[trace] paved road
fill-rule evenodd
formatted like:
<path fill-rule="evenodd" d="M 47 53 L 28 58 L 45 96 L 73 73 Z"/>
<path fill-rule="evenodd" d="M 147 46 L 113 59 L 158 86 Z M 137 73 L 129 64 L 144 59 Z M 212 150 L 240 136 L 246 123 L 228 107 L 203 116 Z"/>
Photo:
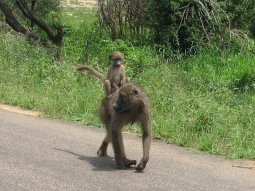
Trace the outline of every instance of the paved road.
<path fill-rule="evenodd" d="M 35 191 L 39 190 L 48 191 L 54 190 L 59 191 L 68 190 L 72 191 L 81 190 L 149 190 L 168 190 L 178 191 L 182 190 L 193 191 L 221 190 L 238 191 L 255 191 L 255 169 L 250 169 L 233 167 L 233 166 L 248 167 L 249 163 L 239 163 L 225 160 L 221 157 L 209 155 L 170 145 L 154 140 L 151 151 L 151 157 L 144 173 L 135 173 L 134 169 L 126 170 L 114 170 L 112 157 L 100 158 L 96 156 L 96 151 L 104 135 L 104 129 L 90 128 L 67 122 L 52 120 L 0 110 L 0 191 L 22 191 L 24 190 Z M 141 143 L 140 139 L 132 135 L 127 134 L 124 136 L 127 153 L 130 158 L 140 159 L 141 155 Z M 110 148 L 109 156 L 113 156 Z"/>

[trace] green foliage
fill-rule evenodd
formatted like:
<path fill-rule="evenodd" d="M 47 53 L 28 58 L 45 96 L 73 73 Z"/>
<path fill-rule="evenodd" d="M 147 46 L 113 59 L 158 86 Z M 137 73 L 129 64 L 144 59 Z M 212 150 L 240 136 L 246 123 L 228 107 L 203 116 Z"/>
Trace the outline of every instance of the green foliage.
<path fill-rule="evenodd" d="M 243 30 L 243 31 L 247 32 L 255 37 L 255 2 L 252 0 L 236 1 L 238 0 L 227 0 L 225 4 L 225 9 L 229 17 L 231 25 L 231 28 Z"/>
<path fill-rule="evenodd" d="M 60 7 L 60 0 L 37 0 L 36 3 L 35 10 L 34 10 L 36 14 L 40 17 L 45 18 L 47 18 L 48 15 L 53 12 L 59 12 L 61 10 Z"/>
<path fill-rule="evenodd" d="M 204 0 L 182 0 L 168 1 L 162 0 L 160 1 L 148 0 L 148 5 L 149 7 L 147 13 L 147 23 L 149 27 L 153 27 L 155 42 L 157 43 L 170 45 L 174 49 L 183 52 L 191 51 L 195 49 L 205 42 L 209 42 L 215 39 L 215 34 L 218 34 L 225 30 L 224 26 L 224 22 L 227 18 L 222 8 L 221 4 L 214 0 L 210 1 Z"/>
<path fill-rule="evenodd" d="M 39 110 L 43 111 L 47 115 L 52 117 L 70 119 L 78 121 L 85 121 L 89 124 L 98 124 L 97 107 L 99 104 L 100 97 L 102 97 L 103 89 L 101 82 L 88 75 L 82 75 L 75 72 L 76 63 L 69 59 L 64 60 L 58 65 L 53 61 L 52 57 L 47 54 L 44 49 L 30 45 L 20 36 L 14 36 L 10 34 L 0 34 L 1 51 L 0 52 L 1 66 L 0 77 L 1 75 L 0 86 L 1 90 L 0 94 L 1 102 L 9 104 L 18 105 L 27 108 Z M 88 96 L 88 89 L 91 94 Z M 16 50 L 14 55 L 13 50 Z"/>
<path fill-rule="evenodd" d="M 35 6 L 34 8 L 34 12 L 39 18 L 46 19 L 49 13 L 53 12 L 52 11 L 56 12 L 60 11 L 60 0 L 36 0 Z M 6 2 L 14 12 L 16 16 L 17 16 L 21 19 L 25 19 L 22 15 L 21 11 L 20 11 L 15 2 L 16 1 L 6 1 Z M 26 5 L 31 8 L 33 0 L 30 0 L 25 2 L 28 4 Z"/>
<path fill-rule="evenodd" d="M 39 19 L 43 20 L 49 24 L 53 29 L 55 29 L 60 26 L 62 26 L 62 22 L 60 18 L 60 11 L 61 9 L 60 4 L 60 0 L 35 0 L 37 1 L 32 0 L 28 0 L 30 1 L 26 1 L 26 4 L 30 9 Z M 37 32 L 37 34 L 39 34 L 41 38 L 45 38 L 47 34 L 44 34 L 39 27 L 34 26 L 29 19 L 26 18 L 22 13 L 15 2 L 16 1 L 6 1 L 7 4 L 11 9 L 18 20 L 20 22 L 26 27 L 24 28 L 32 27 L 32 24 L 33 26 L 33 30 Z M 33 1 L 35 2 L 34 8 L 32 5 Z"/>
<path fill-rule="evenodd" d="M 72 8 L 74 7 L 64 7 L 62 11 L 62 19 L 64 22 L 66 26 L 71 27 L 75 29 L 79 29 L 82 25 L 83 29 L 82 29 L 84 32 L 84 28 L 89 28 L 91 24 L 92 24 L 96 21 L 96 17 L 95 12 L 93 9 L 84 7 Z"/>
<path fill-rule="evenodd" d="M 109 65 L 108 54 L 114 50 L 117 50 L 123 52 L 125 56 L 125 64 L 127 67 L 127 71 L 131 77 L 133 77 L 151 67 L 156 66 L 160 63 L 159 56 L 151 54 L 152 50 L 151 46 L 135 46 L 127 40 L 118 40 L 112 41 L 106 30 L 100 30 L 98 26 L 93 25 L 92 30 L 85 33 L 85 40 L 86 38 L 85 45 L 82 47 L 88 48 L 84 50 L 84 56 L 88 56 L 85 58 L 81 58 L 81 61 L 85 60 L 89 63 L 98 68 L 103 68 L 105 72 Z M 157 64 L 155 64 L 154 60 L 157 60 Z M 133 70 L 129 70 L 130 67 Z"/>
<path fill-rule="evenodd" d="M 185 146 L 191 146 L 196 147 L 202 150 L 218 154 L 226 154 L 232 158 L 255 158 L 254 138 L 255 132 L 255 120 L 253 120 L 255 113 L 252 108 L 254 108 L 254 93 L 246 91 L 237 91 L 232 85 L 234 82 L 239 80 L 249 71 L 254 74 L 254 55 L 244 53 L 237 55 L 230 52 L 223 53 L 208 48 L 192 58 L 180 62 L 175 65 L 164 64 L 159 67 L 150 69 L 141 73 L 139 84 L 145 88 L 150 97 L 153 114 L 153 120 L 154 136 Z"/>

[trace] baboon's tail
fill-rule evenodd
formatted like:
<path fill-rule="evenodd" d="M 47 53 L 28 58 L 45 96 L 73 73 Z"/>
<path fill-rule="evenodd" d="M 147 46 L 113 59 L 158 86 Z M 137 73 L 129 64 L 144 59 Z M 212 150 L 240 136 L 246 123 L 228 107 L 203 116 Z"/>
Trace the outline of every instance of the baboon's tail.
<path fill-rule="evenodd" d="M 92 73 L 93 75 L 102 80 L 106 80 L 106 78 L 105 74 L 102 73 L 98 71 L 92 67 L 88 65 L 81 65 L 77 67 L 77 71 L 81 71 L 86 70 Z"/>

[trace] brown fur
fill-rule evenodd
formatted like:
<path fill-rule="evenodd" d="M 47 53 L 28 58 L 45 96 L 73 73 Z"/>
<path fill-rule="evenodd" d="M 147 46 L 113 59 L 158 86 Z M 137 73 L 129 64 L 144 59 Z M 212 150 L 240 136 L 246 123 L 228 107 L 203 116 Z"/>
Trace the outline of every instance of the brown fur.
<path fill-rule="evenodd" d="M 107 133 L 100 147 L 97 152 L 99 156 L 104 156 L 107 154 L 107 150 L 108 144 L 112 141 L 114 151 L 115 155 L 115 164 L 116 168 L 123 169 L 132 165 L 136 165 L 136 160 L 129 160 L 126 156 L 123 143 L 122 134 L 122 128 L 127 124 L 137 122 L 141 124 L 142 132 L 143 156 L 136 168 L 137 171 L 140 171 L 144 169 L 149 159 L 149 154 L 151 139 L 151 126 L 150 115 L 149 102 L 146 96 L 142 90 L 135 86 L 131 84 L 127 84 L 122 87 L 116 92 L 112 94 L 110 98 L 106 97 L 102 100 L 100 110 L 100 116 L 102 121 L 106 127 Z"/>
<path fill-rule="evenodd" d="M 130 78 L 127 78 L 125 75 L 125 68 L 122 64 L 121 62 L 123 61 L 124 57 L 122 53 L 117 51 L 113 51 L 109 56 L 109 58 L 112 62 L 112 64 L 110 66 L 106 75 L 96 70 L 90 66 L 86 65 L 82 65 L 77 67 L 77 70 L 80 71 L 87 70 L 89 71 L 104 82 L 105 92 L 106 90 L 106 95 L 110 95 L 122 86 L 130 81 Z M 121 63 L 117 66 L 117 62 Z"/>

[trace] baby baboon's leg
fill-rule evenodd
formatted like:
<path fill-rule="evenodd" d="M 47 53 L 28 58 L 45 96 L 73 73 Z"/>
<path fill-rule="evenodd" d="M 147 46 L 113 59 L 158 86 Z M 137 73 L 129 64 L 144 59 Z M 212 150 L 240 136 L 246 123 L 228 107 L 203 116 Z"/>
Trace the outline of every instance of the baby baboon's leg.
<path fill-rule="evenodd" d="M 111 93 L 111 84 L 110 80 L 105 80 L 104 83 L 106 94 L 106 95 L 110 95 Z"/>
<path fill-rule="evenodd" d="M 138 165 L 137 164 L 136 170 L 139 171 L 143 170 L 146 166 L 147 163 L 149 159 L 149 155 L 151 140 L 151 131 L 150 122 L 148 118 L 145 118 L 141 123 L 142 130 L 143 132 L 142 136 L 143 150 L 143 156 L 141 160 Z"/>
<path fill-rule="evenodd" d="M 97 152 L 97 155 L 101 157 L 103 156 L 107 156 L 107 150 L 108 146 L 111 141 L 112 137 L 111 139 L 111 134 L 109 126 L 107 127 L 106 128 L 106 135 L 102 142 L 102 143 Z"/>

